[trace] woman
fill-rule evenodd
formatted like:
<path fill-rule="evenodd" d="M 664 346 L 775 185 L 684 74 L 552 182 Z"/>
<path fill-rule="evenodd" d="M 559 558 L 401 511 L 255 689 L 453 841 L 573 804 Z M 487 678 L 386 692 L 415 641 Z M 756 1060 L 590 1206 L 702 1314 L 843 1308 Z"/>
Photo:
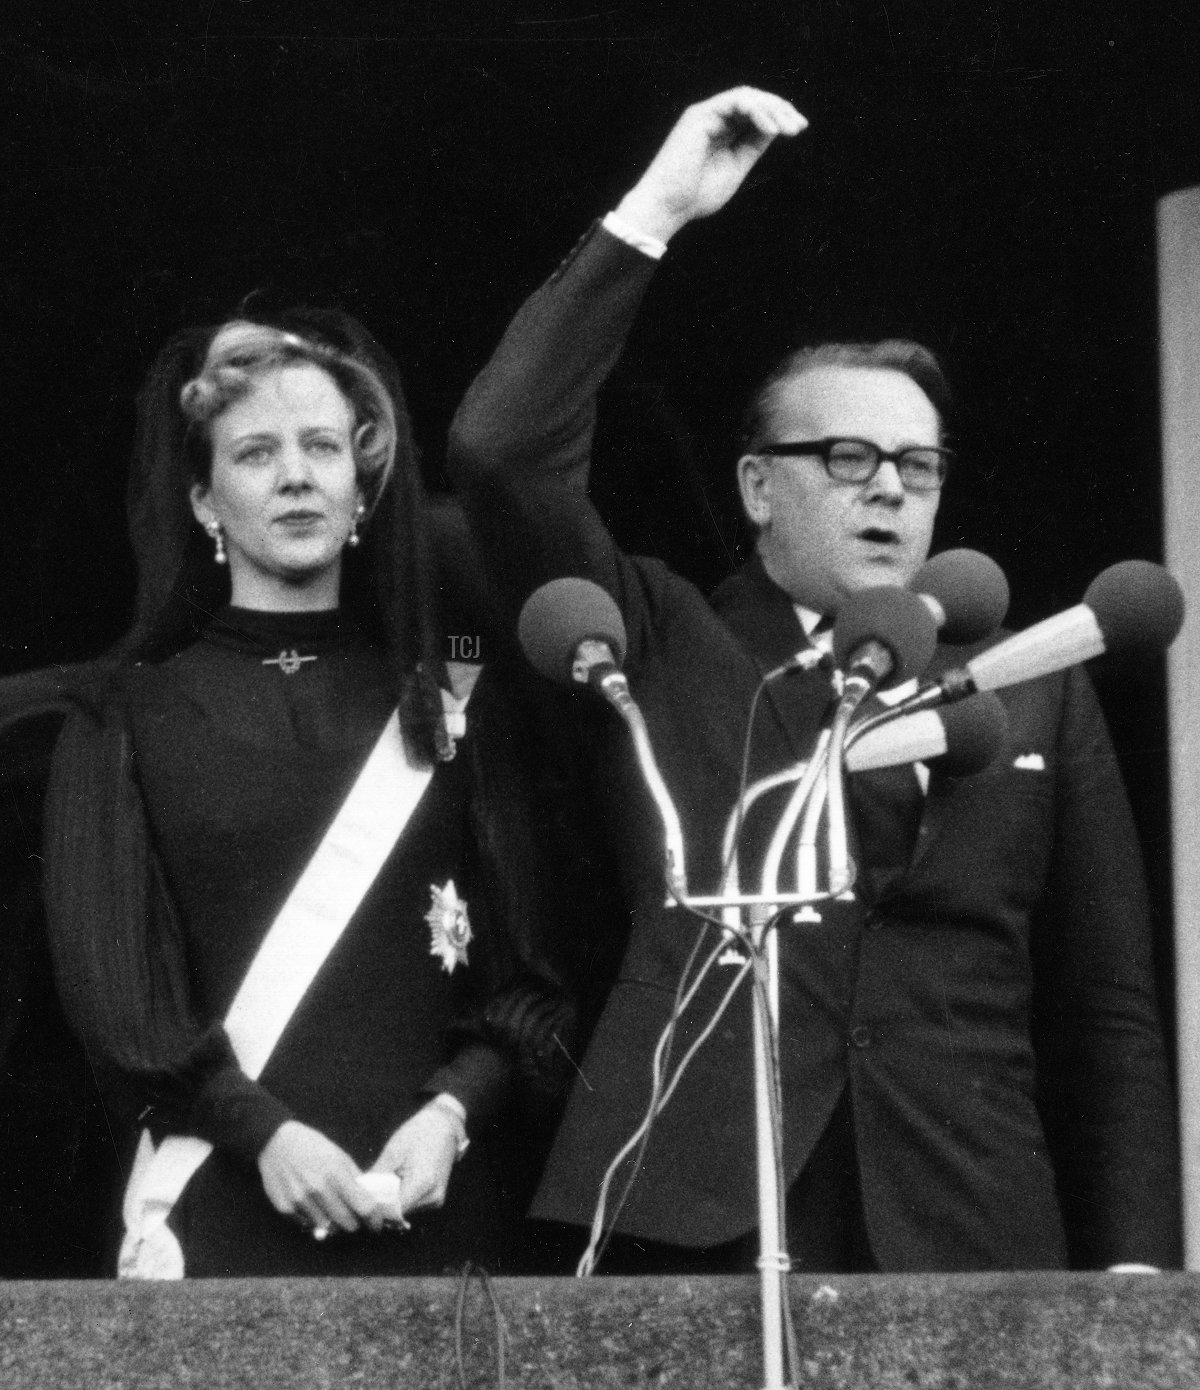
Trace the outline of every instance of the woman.
<path fill-rule="evenodd" d="M 363 328 L 343 315 L 300 312 L 180 335 L 161 352 L 141 396 L 129 515 L 140 569 L 136 622 L 116 653 L 71 680 L 70 713 L 57 743 L 47 802 L 46 910 L 60 998 L 99 1073 L 110 1111 L 142 1129 L 126 1205 L 121 1271 L 130 1275 L 442 1272 L 469 1257 L 497 1264 L 512 1238 L 511 1204 L 486 1141 L 519 1076 L 530 1076 L 561 1037 L 567 1013 L 534 938 L 539 887 L 506 734 L 466 734 L 439 655 L 423 547 L 420 484 L 397 372 Z M 480 688 L 480 723 L 498 699 Z"/>

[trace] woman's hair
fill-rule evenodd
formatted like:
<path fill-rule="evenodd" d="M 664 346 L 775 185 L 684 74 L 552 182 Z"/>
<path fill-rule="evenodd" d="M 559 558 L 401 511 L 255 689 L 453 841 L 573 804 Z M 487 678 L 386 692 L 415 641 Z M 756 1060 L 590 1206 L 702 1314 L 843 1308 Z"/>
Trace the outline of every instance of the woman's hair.
<path fill-rule="evenodd" d="M 392 399 L 374 367 L 313 335 L 306 336 L 271 325 L 236 318 L 221 326 L 212 337 L 198 374 L 184 383 L 180 393 L 180 409 L 196 430 L 188 435 L 193 482 L 208 483 L 211 472 L 211 423 L 228 407 L 245 396 L 265 373 L 290 366 L 309 364 L 322 368 L 334 381 L 353 411 L 352 449 L 358 481 L 368 515 L 390 476 L 396 453 L 396 416 Z"/>
<path fill-rule="evenodd" d="M 904 339 L 886 339 L 876 342 L 831 342 L 802 347 L 788 354 L 768 375 L 756 391 L 742 417 L 741 446 L 748 451 L 763 443 L 780 390 L 790 382 L 813 370 L 829 367 L 865 368 L 897 371 L 907 376 L 924 392 L 936 409 L 944 434 L 953 408 L 953 395 L 941 363 L 933 352 L 915 341 Z"/>

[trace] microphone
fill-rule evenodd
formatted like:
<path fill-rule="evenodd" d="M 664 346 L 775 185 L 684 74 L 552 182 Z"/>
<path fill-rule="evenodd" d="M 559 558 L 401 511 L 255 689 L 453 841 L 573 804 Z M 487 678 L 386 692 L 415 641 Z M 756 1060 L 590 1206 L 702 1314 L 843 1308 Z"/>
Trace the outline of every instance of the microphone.
<path fill-rule="evenodd" d="M 856 772 L 914 762 L 936 762 L 941 771 L 951 776 L 965 777 L 985 769 L 1008 739 L 1009 720 L 1003 704 L 993 690 L 976 694 L 941 710 L 923 710 L 865 730 L 860 738 L 852 731 L 847 741 L 846 766 L 849 771 Z"/>
<path fill-rule="evenodd" d="M 523 605 L 518 621 L 518 640 L 528 660 L 541 675 L 560 684 L 583 683 L 597 684 L 607 675 L 618 670 L 626 652 L 627 638 L 623 617 L 613 597 L 593 581 L 578 577 L 562 577 L 540 586 Z"/>
<path fill-rule="evenodd" d="M 833 628 L 833 648 L 836 664 L 846 672 L 843 701 L 852 710 L 877 686 L 899 684 L 923 671 L 933 656 L 936 643 L 936 624 L 928 605 L 916 593 L 890 586 L 873 586 L 852 592 L 839 608 Z"/>
<path fill-rule="evenodd" d="M 964 667 L 945 673 L 939 681 L 904 704 L 904 710 L 928 707 L 1047 675 L 1111 651 L 1150 656 L 1170 645 L 1182 625 L 1185 605 L 1179 585 L 1164 567 L 1143 560 L 1129 560 L 1110 566 L 1091 582 L 1081 603 L 996 644 L 968 661 Z"/>
<path fill-rule="evenodd" d="M 1000 627 L 1008 610 L 1010 593 L 1007 579 L 997 563 L 981 552 L 966 548 L 957 548 L 941 552 L 925 562 L 907 586 L 928 605 L 944 642 L 966 644 L 985 639 Z"/>
<path fill-rule="evenodd" d="M 627 638 L 623 616 L 612 597 L 595 582 L 579 577 L 563 577 L 544 584 L 527 599 L 518 618 L 518 638 L 528 660 L 540 674 L 562 685 L 589 684 L 617 710 L 631 732 L 639 767 L 662 821 L 665 841 L 665 869 L 669 890 L 680 901 L 688 896 L 682 828 L 670 794 L 658 768 L 643 715 L 634 700 L 619 664 L 626 652 Z"/>

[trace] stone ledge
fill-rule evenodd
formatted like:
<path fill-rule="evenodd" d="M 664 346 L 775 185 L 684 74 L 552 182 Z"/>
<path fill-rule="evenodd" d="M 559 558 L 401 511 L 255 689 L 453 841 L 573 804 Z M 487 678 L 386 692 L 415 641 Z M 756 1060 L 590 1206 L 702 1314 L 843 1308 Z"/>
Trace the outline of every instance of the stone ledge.
<path fill-rule="evenodd" d="M 107 1282 L 0 1283 L 0 1385 L 9 1390 L 327 1390 L 333 1386 L 366 1390 L 457 1390 L 454 1345 L 457 1280 L 218 1280 L 156 1285 Z M 1200 1384 L 1200 1275 L 1019 1274 L 1015 1275 L 793 1277 L 791 1285 L 805 1390 L 868 1390 L 1195 1390 Z M 679 1387 L 688 1390 L 750 1390 L 761 1385 L 756 1278 L 504 1279 L 493 1281 L 508 1331 L 507 1383 L 511 1390 L 604 1390 L 608 1387 Z M 492 1307 L 477 1282 L 467 1298 L 464 1340 L 469 1386 L 496 1385 Z"/>

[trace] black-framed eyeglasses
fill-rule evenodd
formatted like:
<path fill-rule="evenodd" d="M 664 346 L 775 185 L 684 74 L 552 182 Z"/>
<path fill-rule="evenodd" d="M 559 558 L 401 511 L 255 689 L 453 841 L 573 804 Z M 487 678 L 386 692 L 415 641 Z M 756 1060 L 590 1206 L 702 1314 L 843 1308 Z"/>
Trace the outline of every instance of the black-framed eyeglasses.
<path fill-rule="evenodd" d="M 913 446 L 894 452 L 884 451 L 870 441 L 854 438 L 829 437 L 818 440 L 770 443 L 758 446 L 752 453 L 774 457 L 812 456 L 820 458 L 829 476 L 837 482 L 860 485 L 870 481 L 884 461 L 894 463 L 902 485 L 910 492 L 926 493 L 938 490 L 943 484 L 953 457 L 952 450 L 935 446 Z"/>

